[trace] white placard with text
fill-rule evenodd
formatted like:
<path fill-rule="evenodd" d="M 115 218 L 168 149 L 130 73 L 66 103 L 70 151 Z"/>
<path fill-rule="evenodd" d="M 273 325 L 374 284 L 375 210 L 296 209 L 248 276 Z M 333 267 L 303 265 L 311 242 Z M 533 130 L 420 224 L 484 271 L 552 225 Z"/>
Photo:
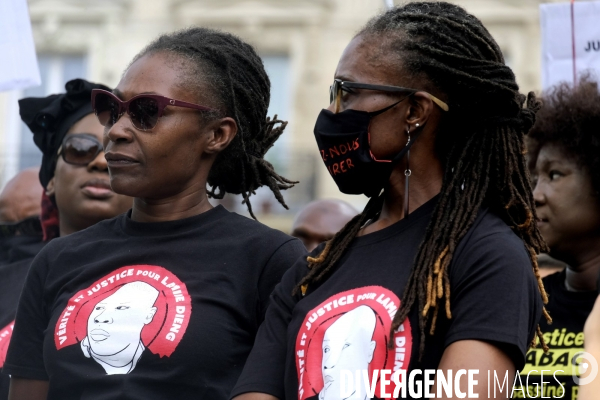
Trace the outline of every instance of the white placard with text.
<path fill-rule="evenodd" d="M 5 91 L 17 89 L 23 89 L 41 84 L 41 80 L 36 55 L 27 4 L 27 0 L 0 0 L 0 91 Z"/>
<path fill-rule="evenodd" d="M 587 71 L 592 71 L 600 80 L 600 1 L 576 1 L 572 3 L 544 4 L 540 5 L 540 17 L 542 40 L 542 87 L 546 89 L 560 82 L 573 83 L 576 77 Z"/>

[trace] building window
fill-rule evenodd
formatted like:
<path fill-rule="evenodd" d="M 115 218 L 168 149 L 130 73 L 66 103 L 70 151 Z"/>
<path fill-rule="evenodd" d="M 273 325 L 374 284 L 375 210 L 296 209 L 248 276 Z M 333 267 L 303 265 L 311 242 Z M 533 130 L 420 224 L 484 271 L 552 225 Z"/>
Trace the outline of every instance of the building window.
<path fill-rule="evenodd" d="M 276 114 L 280 120 L 289 121 L 291 104 L 291 88 L 290 65 L 289 57 L 281 55 L 262 56 L 264 65 L 271 82 L 271 95 L 268 116 L 273 118 Z M 287 167 L 286 162 L 289 158 L 289 131 L 286 134 L 282 135 L 271 150 L 267 154 L 266 159 L 274 165 L 277 171 Z"/>

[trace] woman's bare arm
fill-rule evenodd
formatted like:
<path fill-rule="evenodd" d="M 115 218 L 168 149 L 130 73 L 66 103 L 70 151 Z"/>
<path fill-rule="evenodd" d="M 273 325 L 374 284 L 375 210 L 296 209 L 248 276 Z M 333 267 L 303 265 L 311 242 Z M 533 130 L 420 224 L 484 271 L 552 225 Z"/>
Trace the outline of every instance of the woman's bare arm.
<path fill-rule="evenodd" d="M 245 393 L 241 395 L 235 397 L 233 400 L 279 400 L 279 399 L 271 395 L 260 393 L 253 392 L 251 393 Z M 11 400 L 13 399 L 8 399 Z"/>
<path fill-rule="evenodd" d="M 600 363 L 600 296 L 596 301 L 592 311 L 588 317 L 584 329 L 584 347 L 586 351 Z M 597 375 L 589 384 L 579 386 L 579 392 L 578 399 L 583 400 L 591 400 L 596 399 L 600 390 L 600 375 Z M 589 370 L 582 374 L 582 378 L 587 378 L 590 373 L 593 373 L 594 368 L 590 368 Z"/>
<path fill-rule="evenodd" d="M 49 385 L 48 381 L 20 378 L 12 376 L 10 380 L 9 396 L 8 397 L 9 400 L 46 400 L 47 398 Z"/>
<path fill-rule="evenodd" d="M 513 362 L 504 352 L 497 347 L 487 342 L 476 340 L 461 340 L 450 345 L 444 350 L 438 369 L 447 374 L 449 369 L 455 373 L 459 370 L 479 370 L 478 374 L 473 376 L 478 382 L 473 389 L 473 393 L 478 395 L 479 398 L 488 398 L 488 384 L 491 389 L 494 384 L 494 371 L 502 383 L 506 375 L 508 384 L 504 385 L 504 389 L 500 393 L 499 387 L 495 398 L 500 399 L 509 399 L 516 372 Z M 460 391 L 466 394 L 468 391 L 467 378 L 464 374 L 460 380 Z M 448 397 L 442 389 L 441 391 L 442 396 L 434 398 L 438 399 L 449 400 L 457 398 L 453 396 Z M 488 382 L 488 371 L 490 371 L 491 382 Z M 434 384 L 433 393 L 437 394 L 437 388 Z M 456 390 L 452 393 L 456 395 Z"/>

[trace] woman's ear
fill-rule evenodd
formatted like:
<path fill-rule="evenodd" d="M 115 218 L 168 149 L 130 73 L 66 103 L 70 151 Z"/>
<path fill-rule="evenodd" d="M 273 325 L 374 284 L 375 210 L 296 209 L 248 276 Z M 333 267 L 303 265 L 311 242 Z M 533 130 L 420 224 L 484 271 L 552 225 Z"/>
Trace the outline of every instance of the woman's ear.
<path fill-rule="evenodd" d="M 211 137 L 209 137 L 205 152 L 211 154 L 215 154 L 224 150 L 231 142 L 237 134 L 238 128 L 236 121 L 230 117 L 226 117 L 214 122 L 216 123 L 211 132 Z"/>
<path fill-rule="evenodd" d="M 55 177 L 52 177 L 48 183 L 45 190 L 45 193 L 47 197 L 52 198 L 55 194 Z"/>
<path fill-rule="evenodd" d="M 409 126 L 413 126 L 417 124 L 424 126 L 429 119 L 434 109 L 435 105 L 431 97 L 432 96 L 425 92 L 417 92 L 410 97 L 410 107 L 406 122 Z"/>

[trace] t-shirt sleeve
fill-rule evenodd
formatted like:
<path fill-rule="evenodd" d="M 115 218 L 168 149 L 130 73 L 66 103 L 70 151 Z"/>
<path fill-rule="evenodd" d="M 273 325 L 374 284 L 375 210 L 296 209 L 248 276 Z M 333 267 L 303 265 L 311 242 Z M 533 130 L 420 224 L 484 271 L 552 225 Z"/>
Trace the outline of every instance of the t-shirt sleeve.
<path fill-rule="evenodd" d="M 445 340 L 445 346 L 460 340 L 481 340 L 491 342 L 505 352 L 512 360 L 519 371 L 524 366 L 525 356 L 541 314 L 542 302 L 529 258 L 522 240 L 509 231 L 490 233 L 471 240 L 453 261 L 453 265 L 449 273 L 452 287 L 451 300 L 452 319 Z"/>
<path fill-rule="evenodd" d="M 270 394 L 280 399 L 285 399 L 284 382 L 286 360 L 287 338 L 288 338 L 287 329 L 291 319 L 293 309 L 300 298 L 299 294 L 292 296 L 293 289 L 304 273 L 308 272 L 305 261 L 303 256 L 284 275 L 282 279 L 273 292 L 270 303 L 265 316 L 265 320 L 260 327 L 252 350 L 247 360 L 242 373 L 230 396 L 232 398 L 243 393 L 254 392 Z"/>
<path fill-rule="evenodd" d="M 25 282 L 18 305 L 14 329 L 10 342 L 6 360 L 1 372 L 22 378 L 42 380 L 49 380 L 45 369 L 43 355 L 44 332 L 48 325 L 48 317 L 43 302 L 47 267 L 46 248 L 33 261 Z"/>
<path fill-rule="evenodd" d="M 306 249 L 300 240 L 296 239 L 290 239 L 281 245 L 272 255 L 261 273 L 258 285 L 259 301 L 257 313 L 258 317 L 258 324 L 262 323 L 268 306 L 270 297 L 275 287 L 281 280 L 285 272 L 301 257 L 306 255 Z"/>

